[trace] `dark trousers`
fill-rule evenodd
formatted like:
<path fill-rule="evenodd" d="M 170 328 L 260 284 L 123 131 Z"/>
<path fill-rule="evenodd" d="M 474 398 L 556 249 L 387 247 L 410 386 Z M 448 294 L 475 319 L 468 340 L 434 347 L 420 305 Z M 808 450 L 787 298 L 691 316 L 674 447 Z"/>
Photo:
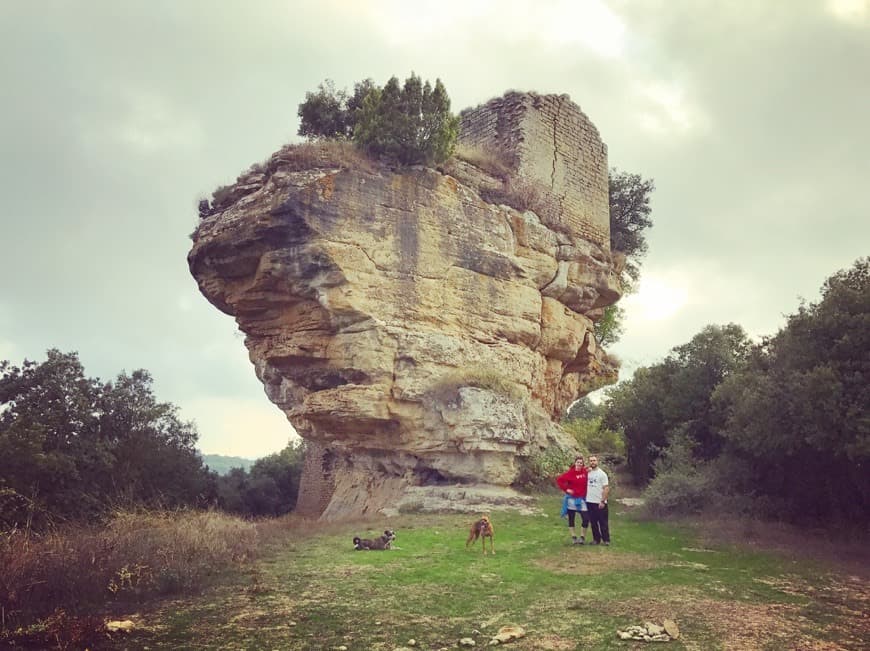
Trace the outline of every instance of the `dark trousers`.
<path fill-rule="evenodd" d="M 595 543 L 605 542 L 610 543 L 610 537 L 607 504 L 587 503 L 589 511 L 590 526 L 593 537 Z"/>
<path fill-rule="evenodd" d="M 584 529 L 589 526 L 589 522 L 588 511 L 582 511 L 568 510 L 569 527 L 574 527 L 577 513 L 581 514 L 581 524 Z"/>

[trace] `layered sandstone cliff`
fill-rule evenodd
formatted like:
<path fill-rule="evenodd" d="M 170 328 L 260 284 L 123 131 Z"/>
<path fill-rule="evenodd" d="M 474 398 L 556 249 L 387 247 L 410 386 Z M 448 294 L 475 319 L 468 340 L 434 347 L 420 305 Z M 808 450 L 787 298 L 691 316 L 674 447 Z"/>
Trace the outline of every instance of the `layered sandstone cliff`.
<path fill-rule="evenodd" d="M 310 445 L 297 509 L 330 518 L 409 506 L 426 507 L 442 492 L 471 510 L 482 500 L 511 499 L 510 487 L 528 460 L 551 446 L 570 446 L 555 422 L 575 398 L 615 379 L 616 372 L 592 335 L 592 320 L 619 297 L 608 232 L 606 150 L 591 123 L 566 97 L 511 94 L 462 115 L 465 142 L 504 156 L 512 170 L 502 179 L 458 159 L 442 169 L 396 169 L 364 159 L 338 143 L 286 147 L 219 194 L 213 205 L 205 207 L 189 257 L 190 268 L 204 295 L 218 308 L 236 318 L 258 376 L 273 401 Z M 507 201 L 521 186 L 538 212 L 490 202 L 497 196 Z"/>

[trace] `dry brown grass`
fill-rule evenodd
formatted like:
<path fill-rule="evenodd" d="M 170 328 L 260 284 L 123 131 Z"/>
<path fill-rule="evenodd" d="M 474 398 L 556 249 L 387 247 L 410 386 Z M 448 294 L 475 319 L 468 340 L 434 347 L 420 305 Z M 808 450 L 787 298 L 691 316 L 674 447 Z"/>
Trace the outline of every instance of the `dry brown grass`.
<path fill-rule="evenodd" d="M 821 627 L 804 616 L 801 605 L 795 604 L 752 603 L 724 598 L 720 600 L 707 597 L 694 588 L 672 586 L 660 589 L 655 599 L 635 598 L 612 604 L 613 612 L 641 624 L 645 621 L 661 622 L 665 619 L 672 619 L 680 624 L 683 641 L 687 649 L 706 650 L 704 643 L 694 643 L 689 640 L 715 638 L 723 648 L 733 651 L 754 651 L 767 648 L 800 649 L 826 651 L 861 648 L 861 642 L 870 632 L 866 622 L 848 630 L 839 619 Z M 819 634 L 837 639 L 842 642 L 832 642 L 821 638 Z"/>
<path fill-rule="evenodd" d="M 465 367 L 447 372 L 430 388 L 430 397 L 440 401 L 447 401 L 453 399 L 456 395 L 458 390 L 463 387 L 472 387 L 489 390 L 513 401 L 518 402 L 524 400 L 523 395 L 519 387 L 502 373 L 489 369 Z"/>
<path fill-rule="evenodd" d="M 512 160 L 502 151 L 489 147 L 477 147 L 460 143 L 455 148 L 454 155 L 457 159 L 462 160 L 493 176 L 506 181 L 512 174 Z"/>
<path fill-rule="evenodd" d="M 370 173 L 376 173 L 380 167 L 379 163 L 351 142 L 344 140 L 324 140 L 318 141 L 286 145 L 280 150 L 271 156 L 262 166 L 262 172 L 269 175 L 279 168 L 286 171 L 300 171 L 312 169 L 337 167 L 343 169 L 355 169 Z"/>
<path fill-rule="evenodd" d="M 693 530 L 705 544 L 728 544 L 743 548 L 772 550 L 791 558 L 806 559 L 826 564 L 846 572 L 862 577 L 865 581 L 870 580 L 870 551 L 866 531 L 858 530 L 847 532 L 840 526 L 832 533 L 821 529 L 813 530 L 783 522 L 772 522 L 745 516 L 739 516 L 739 526 L 735 526 L 735 518 L 723 518 L 721 513 L 711 513 L 699 516 L 690 521 Z"/>
<path fill-rule="evenodd" d="M 538 184 L 519 178 L 512 178 L 506 180 L 500 188 L 481 189 L 481 197 L 489 203 L 507 205 L 521 212 L 530 211 L 534 212 L 540 216 L 546 214 L 546 208 L 543 189 Z"/>
<path fill-rule="evenodd" d="M 241 187 L 263 182 L 280 169 L 289 172 L 329 168 L 354 169 L 373 174 L 379 170 L 380 164 L 351 142 L 344 140 L 323 140 L 312 142 L 286 145 L 263 162 L 251 165 L 249 169 L 237 178 L 236 183 L 219 187 L 213 192 L 210 207 L 205 216 L 224 210 L 248 192 L 252 191 L 250 187 L 246 190 Z"/>
<path fill-rule="evenodd" d="M 3 611 L 6 627 L 29 623 L 35 619 L 53 613 L 66 623 L 69 617 L 66 613 L 83 613 L 113 601 L 123 601 L 155 594 L 184 591 L 199 588 L 205 579 L 229 567 L 242 564 L 256 552 L 260 537 L 255 524 L 216 512 L 143 512 L 117 512 L 106 526 L 69 525 L 40 535 L 19 531 L 4 533 L 0 541 L 0 607 Z"/>

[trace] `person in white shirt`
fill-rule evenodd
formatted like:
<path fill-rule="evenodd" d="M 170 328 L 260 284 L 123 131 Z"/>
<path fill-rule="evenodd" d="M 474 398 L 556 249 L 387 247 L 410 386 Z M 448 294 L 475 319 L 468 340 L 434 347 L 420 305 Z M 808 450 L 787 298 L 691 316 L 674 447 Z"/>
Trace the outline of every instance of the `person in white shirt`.
<path fill-rule="evenodd" d="M 609 480 L 607 475 L 598 465 L 598 456 L 589 456 L 589 468 L 587 482 L 587 488 L 586 501 L 589 512 L 590 528 L 596 545 L 600 544 L 609 545 L 610 541 L 607 502 L 609 491 Z"/>

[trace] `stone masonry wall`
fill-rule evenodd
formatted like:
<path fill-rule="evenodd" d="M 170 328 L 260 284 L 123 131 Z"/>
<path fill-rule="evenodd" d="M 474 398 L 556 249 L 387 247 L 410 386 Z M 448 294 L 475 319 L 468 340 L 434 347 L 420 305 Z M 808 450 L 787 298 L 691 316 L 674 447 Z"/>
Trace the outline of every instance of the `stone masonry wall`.
<path fill-rule="evenodd" d="M 316 441 L 307 440 L 299 491 L 295 511 L 303 516 L 316 517 L 322 513 L 328 504 L 335 490 L 334 461 L 334 453 Z"/>
<path fill-rule="evenodd" d="M 463 111 L 460 141 L 471 146 L 497 151 L 512 165 L 516 175 L 515 188 L 527 183 L 536 189 L 535 210 L 547 225 L 597 243 L 609 249 L 609 205 L 607 147 L 601 140 L 598 130 L 576 104 L 566 95 L 546 95 L 512 92 L 475 108 Z"/>

